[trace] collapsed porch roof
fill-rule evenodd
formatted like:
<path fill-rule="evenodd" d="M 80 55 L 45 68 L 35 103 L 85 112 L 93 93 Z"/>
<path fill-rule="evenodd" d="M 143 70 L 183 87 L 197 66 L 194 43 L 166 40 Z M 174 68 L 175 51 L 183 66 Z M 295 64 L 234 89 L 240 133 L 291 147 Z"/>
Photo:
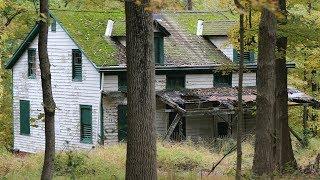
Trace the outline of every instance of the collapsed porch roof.
<path fill-rule="evenodd" d="M 163 102 L 169 106 L 177 111 L 180 115 L 185 116 L 217 115 L 220 114 L 236 114 L 236 108 L 238 102 L 237 97 L 237 88 L 233 87 L 214 87 L 216 88 L 194 89 L 188 89 L 177 91 L 173 91 L 165 90 L 157 92 L 157 97 Z M 290 87 L 288 89 L 288 105 L 299 105 L 308 104 L 316 108 L 320 108 L 320 102 L 316 99 L 294 88 Z M 252 110 L 256 103 L 256 98 L 257 92 L 255 87 L 244 87 L 243 94 L 244 110 Z"/>

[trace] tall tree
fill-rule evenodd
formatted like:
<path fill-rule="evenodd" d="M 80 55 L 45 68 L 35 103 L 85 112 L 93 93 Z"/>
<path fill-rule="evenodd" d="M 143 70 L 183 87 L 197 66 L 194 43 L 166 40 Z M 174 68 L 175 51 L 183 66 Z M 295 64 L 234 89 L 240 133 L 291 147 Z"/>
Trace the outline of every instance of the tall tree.
<path fill-rule="evenodd" d="M 274 143 L 275 139 L 274 128 L 275 102 L 275 69 L 275 60 L 276 38 L 276 18 L 274 14 L 269 10 L 263 7 L 259 27 L 258 55 L 257 82 L 257 97 L 256 104 L 257 102 L 256 123 L 256 134 L 255 149 L 253 165 L 253 172 L 258 175 L 266 174 L 270 174 L 275 171 L 274 154 Z"/>
<path fill-rule="evenodd" d="M 128 100 L 128 125 L 127 148 L 126 175 L 126 179 L 130 180 L 141 179 L 157 179 L 156 156 L 156 144 L 155 121 L 155 78 L 154 45 L 153 41 L 154 37 L 152 12 L 151 11 L 150 0 L 125 0 L 126 26 L 126 54 L 127 58 Z"/>
<path fill-rule="evenodd" d="M 51 180 L 53 176 L 54 168 L 55 146 L 55 131 L 54 124 L 55 110 L 56 106 L 53 98 L 51 80 L 50 64 L 49 60 L 47 47 L 48 39 L 48 24 L 50 20 L 49 16 L 48 5 L 48 0 L 40 0 L 40 19 L 39 24 L 40 28 L 39 35 L 38 46 L 40 66 L 43 98 L 43 103 L 45 118 L 45 154 L 43 168 L 41 178 L 43 180 Z"/>
<path fill-rule="evenodd" d="M 277 47 L 278 55 L 275 63 L 276 79 L 276 110 L 275 114 L 276 134 L 278 141 L 276 144 L 277 148 L 276 155 L 277 162 L 277 166 L 281 172 L 287 167 L 285 166 L 290 166 L 289 170 L 290 169 L 297 169 L 297 164 L 293 152 L 288 122 L 288 107 L 287 74 L 286 61 L 287 41 L 287 37 L 278 35 L 277 40 Z M 287 19 L 286 0 L 279 0 L 279 9 L 285 18 L 278 19 L 278 25 L 284 25 L 287 23 Z"/>
<path fill-rule="evenodd" d="M 243 81 L 244 61 L 244 15 L 242 12 L 240 15 L 240 28 L 239 32 L 240 36 L 240 51 L 239 70 L 239 74 L 238 93 L 238 112 L 237 131 L 237 162 L 236 175 L 236 179 L 241 179 L 242 153 L 242 125 L 244 120 L 243 103 L 242 99 L 243 93 Z"/>
<path fill-rule="evenodd" d="M 187 6 L 187 10 L 193 10 L 193 4 L 192 0 L 186 0 Z"/>

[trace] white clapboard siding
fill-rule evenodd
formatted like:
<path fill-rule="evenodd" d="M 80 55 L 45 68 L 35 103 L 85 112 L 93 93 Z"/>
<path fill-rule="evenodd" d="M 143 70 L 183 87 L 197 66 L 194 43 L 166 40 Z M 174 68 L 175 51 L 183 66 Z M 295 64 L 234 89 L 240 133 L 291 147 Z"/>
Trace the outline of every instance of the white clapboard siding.
<path fill-rule="evenodd" d="M 213 74 L 187 74 L 186 77 L 186 87 L 187 89 L 204 88 L 212 88 L 213 86 Z"/>
<path fill-rule="evenodd" d="M 244 87 L 249 86 L 256 86 L 256 73 L 244 73 L 243 80 L 243 85 Z M 239 76 L 239 74 L 237 73 L 233 73 L 232 76 L 232 87 L 234 87 L 238 86 Z"/>
<path fill-rule="evenodd" d="M 72 82 L 72 49 L 79 49 L 58 24 L 56 33 L 49 31 L 48 51 L 51 64 L 53 95 L 57 108 L 55 116 L 56 146 L 57 150 L 90 148 L 98 143 L 98 134 L 100 131 L 100 125 L 99 121 L 100 115 L 99 111 L 100 89 L 100 75 L 91 62 L 83 55 L 83 82 Z M 30 110 L 31 118 L 37 118 L 40 113 L 43 113 L 41 83 L 38 55 L 37 51 L 36 79 L 28 79 L 27 74 L 28 67 L 27 62 L 27 52 L 25 52 L 13 68 L 13 104 L 14 126 L 14 148 L 26 152 L 36 152 L 43 151 L 45 147 L 44 124 L 41 120 L 34 123 L 38 126 L 31 126 L 30 132 L 30 136 L 26 136 L 20 135 L 20 129 L 19 100 L 30 100 Z M 86 144 L 80 143 L 80 105 L 92 105 L 93 144 Z M 37 49 L 38 38 L 36 38 L 29 47 Z"/>
<path fill-rule="evenodd" d="M 118 76 L 116 75 L 104 75 L 103 90 L 106 91 L 118 91 Z"/>
<path fill-rule="evenodd" d="M 156 91 L 164 90 L 166 87 L 166 75 L 156 75 L 155 86 Z"/>
<path fill-rule="evenodd" d="M 219 49 L 231 60 L 233 60 L 233 48 L 232 44 L 228 41 L 228 37 L 226 36 L 220 36 L 222 37 L 216 36 L 214 36 L 210 38 L 210 41 Z"/>

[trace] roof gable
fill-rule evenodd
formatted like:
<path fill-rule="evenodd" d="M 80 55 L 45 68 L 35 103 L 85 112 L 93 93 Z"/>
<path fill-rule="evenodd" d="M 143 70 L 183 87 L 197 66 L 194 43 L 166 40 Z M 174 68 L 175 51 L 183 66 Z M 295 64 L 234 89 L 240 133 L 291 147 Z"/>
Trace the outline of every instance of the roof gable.
<path fill-rule="evenodd" d="M 16 62 L 19 60 L 22 55 L 27 49 L 33 41 L 37 36 L 39 32 L 40 28 L 38 22 L 33 28 L 31 31 L 24 40 L 12 57 L 5 65 L 5 68 L 8 69 L 12 69 Z"/>

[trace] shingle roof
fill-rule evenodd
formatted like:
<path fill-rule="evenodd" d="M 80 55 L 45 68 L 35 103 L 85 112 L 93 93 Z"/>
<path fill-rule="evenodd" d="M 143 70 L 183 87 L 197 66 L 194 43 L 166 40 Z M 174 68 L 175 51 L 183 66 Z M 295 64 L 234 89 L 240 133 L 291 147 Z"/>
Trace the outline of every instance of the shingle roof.
<path fill-rule="evenodd" d="M 224 20 L 222 21 L 205 21 L 203 24 L 203 35 L 212 35 L 214 36 L 227 35 L 230 28 L 236 24 L 236 21 L 230 20 Z"/>

